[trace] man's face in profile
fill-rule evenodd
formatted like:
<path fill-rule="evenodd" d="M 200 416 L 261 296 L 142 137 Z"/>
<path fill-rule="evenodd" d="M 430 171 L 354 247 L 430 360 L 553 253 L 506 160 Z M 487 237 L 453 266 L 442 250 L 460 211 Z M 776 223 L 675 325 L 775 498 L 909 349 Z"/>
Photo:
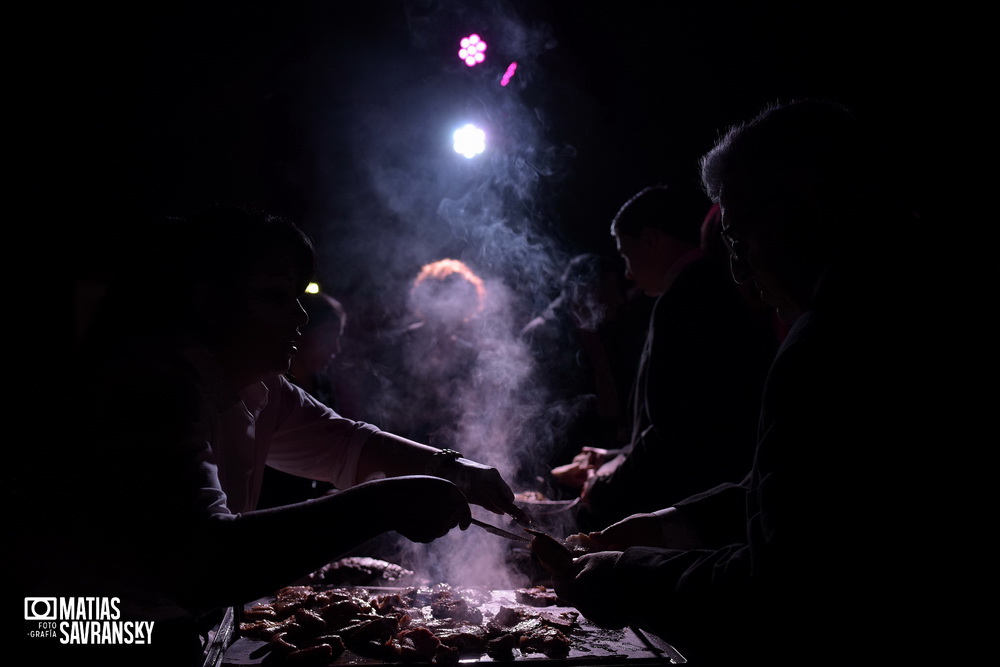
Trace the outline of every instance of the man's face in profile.
<path fill-rule="evenodd" d="M 780 319 L 787 323 L 794 322 L 801 314 L 805 305 L 796 295 L 796 287 L 787 270 L 790 260 L 794 261 L 795 250 L 787 247 L 773 232 L 777 226 L 774 216 L 783 215 L 782 211 L 767 206 L 751 204 L 751 199 L 730 195 L 721 197 L 720 205 L 722 218 L 721 231 L 723 242 L 729 252 L 731 273 L 736 282 L 742 284 L 752 281 L 760 292 L 760 299 L 775 309 Z"/>
<path fill-rule="evenodd" d="M 626 269 L 626 278 L 633 281 L 646 295 L 655 297 L 662 293 L 662 271 L 655 265 L 655 258 L 647 238 L 642 235 L 634 237 L 619 231 L 616 226 L 613 232 L 617 251 L 624 261 Z"/>
<path fill-rule="evenodd" d="M 227 301 L 221 310 L 225 313 L 221 346 L 239 378 L 255 381 L 287 372 L 292 356 L 297 352 L 301 335 L 299 330 L 309 319 L 299 302 L 301 281 L 290 270 L 283 273 L 260 273 L 252 275 L 245 281 L 219 297 Z"/>

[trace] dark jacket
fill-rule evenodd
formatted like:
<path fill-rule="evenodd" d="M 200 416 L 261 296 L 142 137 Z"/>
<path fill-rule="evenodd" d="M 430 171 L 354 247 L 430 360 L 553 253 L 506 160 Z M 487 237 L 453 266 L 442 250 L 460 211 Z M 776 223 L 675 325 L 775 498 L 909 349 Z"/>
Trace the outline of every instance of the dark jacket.
<path fill-rule="evenodd" d="M 686 551 L 643 548 L 626 549 L 613 568 L 623 608 L 632 610 L 632 622 L 669 640 L 695 664 L 902 664 L 904 656 L 926 655 L 929 619 L 940 619 L 941 604 L 936 594 L 940 560 L 951 547 L 938 541 L 936 531 L 947 523 L 938 508 L 946 486 L 949 456 L 932 456 L 916 445 L 932 418 L 924 409 L 924 383 L 914 370 L 905 341 L 912 319 L 901 309 L 881 312 L 870 294 L 832 279 L 813 308 L 793 325 L 782 345 L 766 380 L 755 458 L 750 473 L 740 484 L 725 484 L 675 504 L 697 526 L 709 549 Z"/>
<path fill-rule="evenodd" d="M 588 494 L 590 508 L 579 515 L 582 530 L 597 530 L 636 512 L 656 511 L 690 495 L 724 482 L 740 482 L 752 462 L 763 381 L 774 352 L 773 337 L 749 310 L 724 267 L 705 256 L 684 267 L 668 290 L 655 301 L 630 407 L 632 436 L 625 461 L 613 474 L 599 480 Z"/>

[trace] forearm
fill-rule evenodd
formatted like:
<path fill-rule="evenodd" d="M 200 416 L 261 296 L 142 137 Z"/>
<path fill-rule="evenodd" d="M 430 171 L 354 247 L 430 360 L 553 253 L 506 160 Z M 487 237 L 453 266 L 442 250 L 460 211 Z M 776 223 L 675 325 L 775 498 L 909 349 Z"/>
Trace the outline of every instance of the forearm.
<path fill-rule="evenodd" d="M 360 454 L 357 470 L 357 480 L 361 482 L 367 480 L 415 474 L 434 474 L 441 461 L 440 450 L 384 431 L 371 435 Z"/>
<path fill-rule="evenodd" d="M 359 458 L 357 480 L 362 481 L 369 479 L 391 478 L 406 475 L 426 475 L 447 480 L 456 485 L 465 495 L 468 502 L 479 505 L 495 513 L 509 513 L 516 517 L 523 518 L 523 512 L 514 505 L 514 494 L 495 468 L 464 458 L 452 450 L 442 450 L 415 442 L 389 433 L 379 432 L 369 438 Z"/>
<path fill-rule="evenodd" d="M 242 603 L 272 592 L 295 581 L 378 535 L 394 529 L 393 516 L 399 513 L 398 501 L 381 491 L 379 481 L 360 485 L 336 494 L 292 505 L 234 515 L 217 515 L 207 519 L 193 535 L 172 546 L 177 552 L 176 562 L 170 567 L 170 584 L 180 598 L 195 604 L 225 605 Z"/>

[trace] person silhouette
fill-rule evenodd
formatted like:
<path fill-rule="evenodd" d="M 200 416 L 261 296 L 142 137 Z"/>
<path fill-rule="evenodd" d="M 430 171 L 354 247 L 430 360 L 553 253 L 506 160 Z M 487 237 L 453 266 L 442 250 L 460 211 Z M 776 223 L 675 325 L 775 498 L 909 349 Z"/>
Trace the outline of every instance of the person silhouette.
<path fill-rule="evenodd" d="M 863 649 L 857 660 L 867 665 L 921 658 L 927 633 L 944 630 L 953 606 L 939 596 L 942 557 L 936 529 L 945 530 L 956 514 L 946 510 L 953 468 L 937 448 L 933 457 L 911 447 L 933 423 L 927 397 L 935 394 L 934 381 L 899 342 L 929 334 L 923 307 L 906 287 L 909 249 L 924 243 L 923 227 L 878 170 L 892 163 L 871 159 L 879 144 L 845 106 L 819 99 L 769 106 L 751 120 L 732 126 L 701 160 L 702 180 L 711 199 L 721 205 L 721 232 L 735 281 L 753 281 L 768 304 L 791 326 L 771 366 L 763 394 L 755 456 L 745 480 L 708 489 L 653 512 L 638 513 L 579 539 L 591 552 L 567 563 L 542 546 L 537 552 L 550 558 L 557 593 L 594 621 L 613 628 L 633 623 L 670 641 L 695 664 L 728 665 L 761 655 L 770 664 L 840 664 L 844 641 Z M 924 510 L 914 507 L 913 481 L 932 478 L 941 503 Z M 928 529 L 935 535 L 922 544 Z"/>
<path fill-rule="evenodd" d="M 524 516 L 513 502 L 513 492 L 495 469 L 341 416 L 286 379 L 307 316 L 298 299 L 314 271 L 315 257 L 311 241 L 293 222 L 249 208 L 218 206 L 150 230 L 153 242 L 138 244 L 133 264 L 112 284 L 77 356 L 69 405 L 38 406 L 49 418 L 36 420 L 41 444 L 17 491 L 20 531 L 37 552 L 17 554 L 26 596 L 116 599 L 122 622 L 153 622 L 152 641 L 142 646 L 89 647 L 102 664 L 133 663 L 179 665 L 203 663 L 201 635 L 225 606 L 244 604 L 295 581 L 373 537 L 393 531 L 415 542 L 429 542 L 471 523 L 470 501 L 494 512 Z M 264 465 L 333 484 L 338 493 L 270 509 L 256 509 Z M 414 498 L 420 498 L 420 512 L 399 511 Z"/>

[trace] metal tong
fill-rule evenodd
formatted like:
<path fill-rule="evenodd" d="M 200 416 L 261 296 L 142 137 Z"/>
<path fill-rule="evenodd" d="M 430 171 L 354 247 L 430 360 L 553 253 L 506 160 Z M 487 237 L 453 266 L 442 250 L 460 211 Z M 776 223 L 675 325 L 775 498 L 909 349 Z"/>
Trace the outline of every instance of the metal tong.
<path fill-rule="evenodd" d="M 511 540 L 526 543 L 530 543 L 531 539 L 525 536 L 515 534 L 474 518 L 471 521 L 472 524 L 480 527 L 492 534 Z"/>

